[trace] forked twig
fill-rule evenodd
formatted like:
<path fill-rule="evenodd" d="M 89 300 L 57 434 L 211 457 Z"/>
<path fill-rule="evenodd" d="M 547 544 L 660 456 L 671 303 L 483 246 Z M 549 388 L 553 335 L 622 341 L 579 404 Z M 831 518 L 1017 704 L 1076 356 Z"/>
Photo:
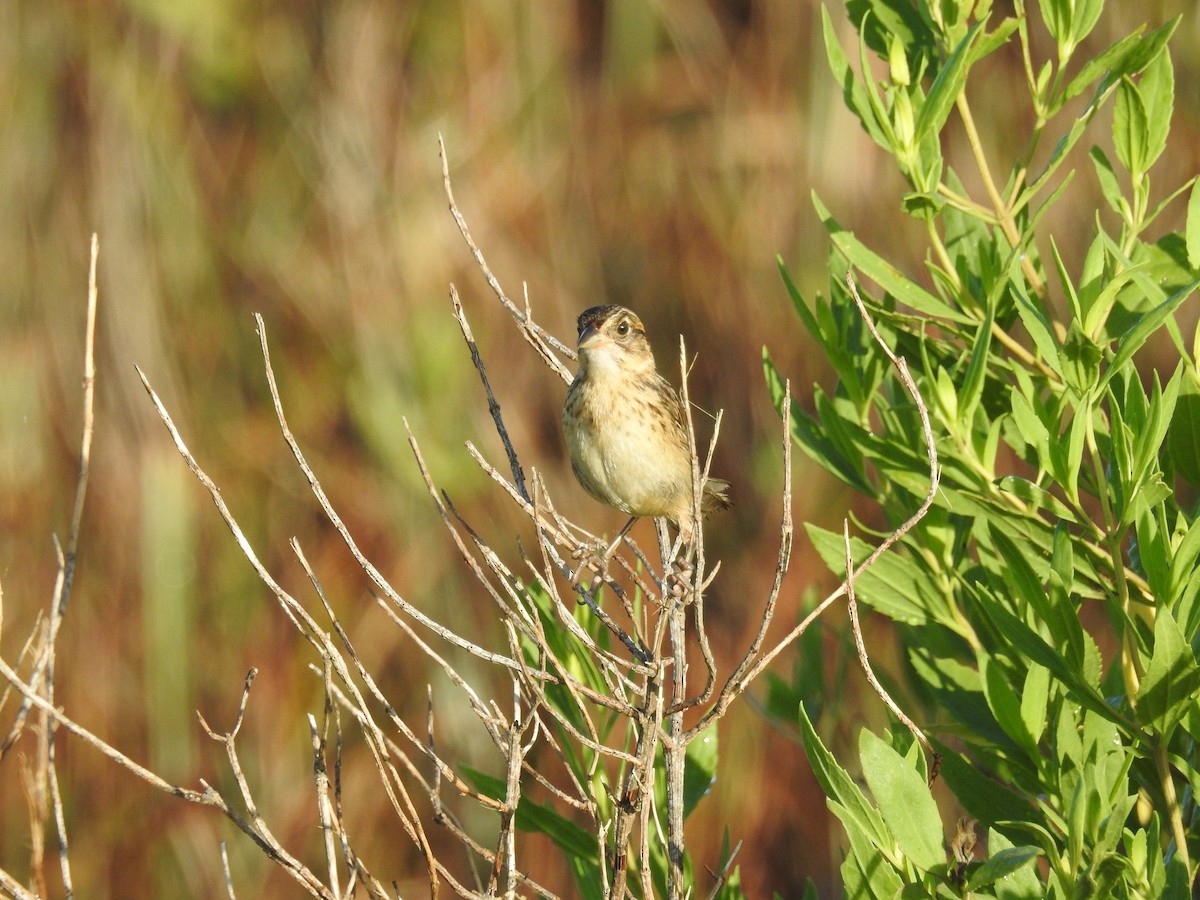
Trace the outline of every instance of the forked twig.
<path fill-rule="evenodd" d="M 576 358 L 575 352 L 555 338 L 533 320 L 528 309 L 522 310 L 513 303 L 488 265 L 455 201 L 451 186 L 448 161 L 443 140 L 439 133 L 438 142 L 442 167 L 443 183 L 450 211 L 471 253 L 493 292 L 520 327 L 523 336 L 550 369 L 558 374 L 568 385 L 572 379 L 571 373 L 557 357 L 555 351 L 571 360 Z"/>
<path fill-rule="evenodd" d="M 847 574 L 846 583 L 847 604 L 852 633 L 860 664 L 869 684 L 901 723 L 905 725 L 926 750 L 930 758 L 930 784 L 935 779 L 940 766 L 940 756 L 924 733 L 909 716 L 907 716 L 878 680 L 870 663 L 859 620 L 858 607 L 854 585 L 855 579 L 848 520 L 843 521 L 843 530 Z"/>

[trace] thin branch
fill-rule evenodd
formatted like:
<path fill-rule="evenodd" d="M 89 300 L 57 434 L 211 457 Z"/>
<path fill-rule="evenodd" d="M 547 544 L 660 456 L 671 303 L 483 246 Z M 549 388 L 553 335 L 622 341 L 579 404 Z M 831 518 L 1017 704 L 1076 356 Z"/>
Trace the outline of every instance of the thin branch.
<path fill-rule="evenodd" d="M 270 359 L 264 322 L 260 314 L 255 314 L 265 371 L 278 423 L 285 440 L 323 510 L 362 569 L 383 593 L 402 611 L 450 643 L 490 662 L 509 668 L 514 668 L 513 662 L 504 657 L 493 654 L 459 636 L 450 629 L 433 620 L 401 597 L 363 553 L 329 500 L 288 426 Z M 173 425 L 169 425 L 178 447 L 184 449 Z M 155 395 L 156 406 L 160 407 L 160 416 L 165 416 L 165 411 Z M 213 499 L 219 498 L 218 492 Z"/>
<path fill-rule="evenodd" d="M 869 312 L 858 291 L 852 271 L 847 271 L 846 280 L 850 293 L 875 340 L 896 369 L 901 382 L 913 400 L 920 418 L 930 467 L 930 485 L 926 496 L 918 509 L 879 544 L 875 549 L 852 573 L 852 578 L 858 578 L 881 556 L 893 547 L 925 516 L 935 500 L 940 482 L 940 467 L 927 408 L 903 358 L 897 356 L 880 335 Z M 782 652 L 803 634 L 811 624 L 835 601 L 848 593 L 845 581 L 827 597 L 778 643 L 740 676 L 729 680 L 714 706 L 692 727 L 692 731 L 702 728 L 710 721 L 723 715 L 732 701 Z"/>
<path fill-rule="evenodd" d="M 515 485 L 523 498 L 529 501 L 529 494 L 518 458 L 504 423 L 500 408 L 490 384 L 484 365 L 456 288 L 451 283 L 450 292 L 454 313 L 469 349 L 473 364 L 480 378 L 488 400 L 489 411 L 508 458 Z"/>
<path fill-rule="evenodd" d="M 930 757 L 930 784 L 934 780 L 940 767 L 940 756 L 922 730 L 904 713 L 878 680 L 870 663 L 859 620 L 858 607 L 854 586 L 855 579 L 848 521 L 843 520 L 846 568 L 847 572 L 846 586 L 847 604 L 852 633 L 860 664 L 869 684 L 901 723 L 905 725 L 926 750 Z"/>
<path fill-rule="evenodd" d="M 214 807 L 221 812 L 260 847 L 268 857 L 279 863 L 286 872 L 312 895 L 328 900 L 336 900 L 308 869 L 299 864 L 278 845 L 268 840 L 228 805 L 221 794 L 203 782 L 204 791 L 197 791 L 170 783 L 154 772 L 142 766 L 52 706 L 4 662 L 0 658 L 0 676 L 5 679 L 34 706 L 54 719 L 57 723 L 103 754 L 120 767 L 127 770 L 157 790 L 198 805 Z"/>
<path fill-rule="evenodd" d="M 438 143 L 441 161 L 444 187 L 450 211 L 473 257 L 495 295 L 518 324 L 525 339 L 535 350 L 549 368 L 554 371 L 568 384 L 572 381 L 573 376 L 563 363 L 555 355 L 555 351 L 570 359 L 576 359 L 576 353 L 551 335 L 532 319 L 526 296 L 526 308 L 521 311 L 506 294 L 471 235 L 469 228 L 455 201 L 452 190 L 447 157 L 443 140 L 439 133 Z"/>

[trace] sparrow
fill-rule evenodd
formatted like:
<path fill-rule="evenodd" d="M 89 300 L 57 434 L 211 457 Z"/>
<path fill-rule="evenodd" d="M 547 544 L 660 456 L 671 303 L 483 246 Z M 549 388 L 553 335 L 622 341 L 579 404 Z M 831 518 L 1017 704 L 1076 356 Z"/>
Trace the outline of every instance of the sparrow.
<path fill-rule="evenodd" d="M 614 304 L 589 308 L 577 317 L 579 366 L 566 398 L 562 417 L 564 434 L 574 474 L 585 491 L 597 500 L 633 517 L 622 530 L 623 535 L 638 517 L 664 518 L 676 527 L 686 542 L 691 540 L 693 528 L 692 466 L 683 406 L 677 391 L 657 372 L 654 355 L 641 320 L 631 310 Z M 709 477 L 702 488 L 702 514 L 729 507 L 726 481 Z"/>

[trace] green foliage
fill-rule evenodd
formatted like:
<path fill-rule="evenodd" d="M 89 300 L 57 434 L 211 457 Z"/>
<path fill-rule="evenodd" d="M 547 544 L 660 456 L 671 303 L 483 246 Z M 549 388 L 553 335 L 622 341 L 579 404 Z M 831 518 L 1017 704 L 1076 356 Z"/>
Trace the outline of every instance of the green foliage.
<path fill-rule="evenodd" d="M 859 31 L 856 71 L 827 14 L 823 17 L 829 65 L 848 106 L 911 186 L 901 210 L 923 224 L 929 240 L 928 285 L 886 262 L 886 251 L 866 247 L 815 195 L 814 206 L 831 239 L 829 295 L 805 299 L 785 269 L 784 282 L 807 334 L 824 351 L 839 377 L 833 393 L 815 387 L 811 404 L 796 399 L 792 408 L 793 440 L 831 474 L 875 501 L 893 527 L 908 519 L 929 491 L 929 465 L 918 410 L 860 316 L 842 278 L 848 268 L 882 292 L 862 293 L 883 340 L 905 358 L 928 409 L 942 480 L 928 515 L 855 583 L 861 602 L 896 622 L 908 666 L 909 696 L 924 701 L 919 714 L 940 755 L 940 777 L 975 823 L 958 825 L 925 783 L 930 763 L 906 729 L 859 734 L 858 762 L 865 792 L 820 738 L 802 703 L 796 721 L 830 808 L 846 830 L 847 848 L 841 871 L 847 896 L 1190 897 L 1200 848 L 1194 792 L 1200 784 L 1200 524 L 1189 500 L 1200 470 L 1199 331 L 1190 342 L 1175 317 L 1200 284 L 1200 197 L 1194 178 L 1167 191 L 1151 190 L 1154 164 L 1164 157 L 1176 90 L 1167 43 L 1178 21 L 1135 31 L 1089 59 L 1076 59 L 1104 10 L 1103 0 L 1041 0 L 1034 15 L 1018 0 L 1012 17 L 998 18 L 988 1 L 847 0 L 847 14 Z M 992 175 L 997 153 L 980 142 L 969 98 L 985 91 L 976 66 L 987 56 L 1022 72 L 1033 125 L 1002 179 Z M 1087 236 L 1054 235 L 1044 223 L 1052 206 L 1068 207 L 1074 151 L 1102 110 L 1110 117 L 1115 161 L 1094 145 L 1087 155 L 1110 215 L 1078 206 L 1069 219 Z M 794 685 L 775 684 L 769 709 L 776 716 L 792 716 L 798 698 L 820 710 L 820 675 L 798 667 Z M 809 525 L 809 537 L 831 570 L 843 576 L 846 560 L 842 536 Z M 1150 239 L 1147 231 L 1165 209 L 1186 225 Z M 782 377 L 764 354 L 767 381 L 777 406 L 783 403 Z M 949 162 L 951 147 L 979 172 L 961 179 Z M 1038 60 L 1038 28 L 1052 39 L 1052 58 Z M 851 540 L 851 556 L 861 562 L 875 540 Z M 978 200 L 963 185 L 984 185 Z"/>

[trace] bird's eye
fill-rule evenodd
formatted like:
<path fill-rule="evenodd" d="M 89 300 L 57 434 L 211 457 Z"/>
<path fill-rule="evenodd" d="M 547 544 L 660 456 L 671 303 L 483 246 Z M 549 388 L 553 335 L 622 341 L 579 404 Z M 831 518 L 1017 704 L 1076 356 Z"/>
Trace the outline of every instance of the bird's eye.
<path fill-rule="evenodd" d="M 618 336 L 624 337 L 630 332 L 630 326 L 627 320 L 619 323 L 616 329 Z"/>

